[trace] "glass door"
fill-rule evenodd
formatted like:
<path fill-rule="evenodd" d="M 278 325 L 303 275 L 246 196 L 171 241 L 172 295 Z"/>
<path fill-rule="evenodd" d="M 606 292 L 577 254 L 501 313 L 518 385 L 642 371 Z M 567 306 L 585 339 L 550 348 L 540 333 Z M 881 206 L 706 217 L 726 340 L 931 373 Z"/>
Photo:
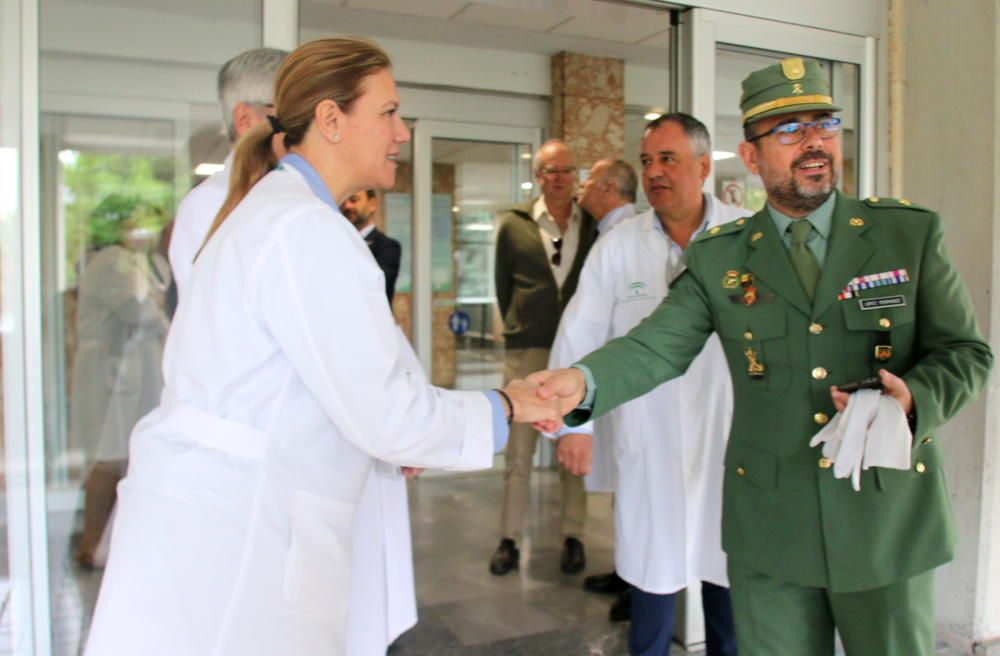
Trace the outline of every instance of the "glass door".
<path fill-rule="evenodd" d="M 502 386 L 503 334 L 495 297 L 493 275 L 495 233 L 499 217 L 509 208 L 532 198 L 531 158 L 539 139 L 539 130 L 425 121 L 417 121 L 414 132 L 414 189 L 415 209 L 413 239 L 413 337 L 416 351 L 435 385 L 456 389 L 479 389 Z"/>
<path fill-rule="evenodd" d="M 706 186 L 725 202 L 756 210 L 763 207 L 765 196 L 759 177 L 748 174 L 738 156 L 738 144 L 743 140 L 740 108 L 741 82 L 751 72 L 795 55 L 818 61 L 829 78 L 835 103 L 842 108 L 844 161 L 839 186 L 846 194 L 863 197 L 872 194 L 875 188 L 875 138 L 873 129 L 875 106 L 875 43 L 873 38 L 848 35 L 703 9 L 693 9 L 684 16 L 691 71 L 684 106 L 707 125 L 712 135 L 715 165 Z"/>

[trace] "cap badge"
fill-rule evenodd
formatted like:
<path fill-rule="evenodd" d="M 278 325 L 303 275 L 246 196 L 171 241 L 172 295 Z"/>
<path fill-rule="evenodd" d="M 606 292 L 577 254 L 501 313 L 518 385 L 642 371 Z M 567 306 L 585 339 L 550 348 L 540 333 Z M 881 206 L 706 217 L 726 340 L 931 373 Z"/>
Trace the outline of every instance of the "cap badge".
<path fill-rule="evenodd" d="M 801 83 L 792 83 L 792 91 L 793 95 L 803 95 L 804 91 Z"/>
<path fill-rule="evenodd" d="M 804 60 L 800 57 L 791 57 L 785 59 L 780 62 L 781 69 L 784 76 L 789 80 L 798 80 L 803 78 L 806 72 Z"/>

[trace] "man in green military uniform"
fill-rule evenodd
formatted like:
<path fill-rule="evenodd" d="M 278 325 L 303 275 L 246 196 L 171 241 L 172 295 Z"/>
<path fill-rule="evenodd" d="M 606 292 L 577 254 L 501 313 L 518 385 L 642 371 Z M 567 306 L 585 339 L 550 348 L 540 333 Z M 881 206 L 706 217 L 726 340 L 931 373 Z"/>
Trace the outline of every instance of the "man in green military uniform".
<path fill-rule="evenodd" d="M 571 425 L 592 418 L 683 373 L 713 331 L 721 336 L 735 391 L 734 415 L 725 462 L 722 541 L 728 556 L 737 634 L 741 656 L 825 656 L 833 653 L 835 627 L 849 656 L 909 656 L 933 654 L 933 569 L 953 558 L 953 529 L 936 430 L 982 389 L 994 358 L 976 325 L 969 294 L 945 254 L 939 216 L 903 200 L 849 198 L 835 189 L 841 167 L 840 126 L 825 75 L 816 63 L 791 58 L 750 75 L 743 83 L 742 107 L 746 140 L 739 149 L 748 170 L 762 177 L 768 196 L 767 207 L 752 217 L 711 230 L 688 246 L 686 273 L 676 280 L 662 305 L 634 330 L 584 358 L 575 368 L 535 373 L 542 397 L 559 396 Z M 849 395 L 832 386 L 875 376 L 906 413 L 914 437 L 909 470 L 873 468 L 861 472 L 861 490 L 834 476 L 831 463 L 809 439 L 848 403 Z"/>

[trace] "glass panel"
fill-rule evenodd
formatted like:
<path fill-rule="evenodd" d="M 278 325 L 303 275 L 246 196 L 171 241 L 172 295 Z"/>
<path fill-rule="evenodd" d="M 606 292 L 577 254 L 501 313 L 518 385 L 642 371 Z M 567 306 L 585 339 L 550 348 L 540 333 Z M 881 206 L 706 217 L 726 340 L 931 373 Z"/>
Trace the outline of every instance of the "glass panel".
<path fill-rule="evenodd" d="M 392 303 L 393 314 L 405 335 L 410 338 L 412 333 L 413 223 L 413 175 L 412 142 L 401 145 L 395 184 L 391 190 L 379 193 L 379 198 L 376 222 L 378 228 L 401 244 L 401 260 Z M 415 121 L 406 120 L 407 127 L 413 132 L 415 128 Z"/>
<path fill-rule="evenodd" d="M 493 275 L 495 232 L 498 215 L 515 204 L 528 200 L 531 195 L 531 147 L 525 144 L 506 144 L 434 138 L 432 142 L 432 223 L 433 355 L 432 378 L 435 384 L 456 389 L 482 389 L 502 386 L 503 356 L 502 321 L 496 306 Z"/>
<path fill-rule="evenodd" d="M 727 46 L 717 50 L 715 93 L 716 102 L 715 133 L 713 137 L 715 168 L 715 194 L 725 202 L 757 211 L 765 205 L 766 193 L 759 177 L 748 173 L 738 155 L 738 145 L 744 140 L 739 102 L 742 80 L 751 73 L 791 55 Z M 836 104 L 844 109 L 838 115 L 842 120 L 842 134 L 843 170 L 839 185 L 847 195 L 855 195 L 857 188 L 857 157 L 859 145 L 858 123 L 860 96 L 858 65 L 839 62 L 820 61 L 821 66 L 830 78 Z"/>
<path fill-rule="evenodd" d="M 106 555 L 117 484 L 127 465 L 127 440 L 135 423 L 158 402 L 161 385 L 160 359 L 171 312 L 171 274 L 166 256 L 169 223 L 181 198 L 205 176 L 194 173 L 199 164 L 223 162 L 229 147 L 216 100 L 216 74 L 221 64 L 242 51 L 260 46 L 261 1 L 219 0 L 210 3 L 101 0 L 41 0 L 40 66 L 41 102 L 40 130 L 43 339 L 48 514 L 53 654 L 78 654 L 85 641 Z"/>

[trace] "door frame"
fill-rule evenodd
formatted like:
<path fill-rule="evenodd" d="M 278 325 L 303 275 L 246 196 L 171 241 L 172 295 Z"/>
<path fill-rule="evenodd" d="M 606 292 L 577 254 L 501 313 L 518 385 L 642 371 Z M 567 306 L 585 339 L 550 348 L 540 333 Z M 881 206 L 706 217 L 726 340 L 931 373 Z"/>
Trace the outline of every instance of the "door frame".
<path fill-rule="evenodd" d="M 423 119 L 416 119 L 413 128 L 413 173 L 412 292 L 412 343 L 424 370 L 430 374 L 432 368 L 433 340 L 433 304 L 431 279 L 432 235 L 432 200 L 433 166 L 432 147 L 433 139 L 438 138 L 508 144 L 531 144 L 532 153 L 537 152 L 541 142 L 541 128 L 534 128 L 492 125 Z"/>
<path fill-rule="evenodd" d="M 859 65 L 858 160 L 858 195 L 863 198 L 874 193 L 876 186 L 876 173 L 877 41 L 874 37 L 853 35 L 712 10 L 696 8 L 682 14 L 682 62 L 681 107 L 704 122 L 710 134 L 715 134 L 716 99 L 715 95 L 716 59 L 719 46 L 733 46 L 769 51 L 787 52 L 820 59 Z M 704 188 L 712 191 L 715 182 L 714 168 Z"/>

